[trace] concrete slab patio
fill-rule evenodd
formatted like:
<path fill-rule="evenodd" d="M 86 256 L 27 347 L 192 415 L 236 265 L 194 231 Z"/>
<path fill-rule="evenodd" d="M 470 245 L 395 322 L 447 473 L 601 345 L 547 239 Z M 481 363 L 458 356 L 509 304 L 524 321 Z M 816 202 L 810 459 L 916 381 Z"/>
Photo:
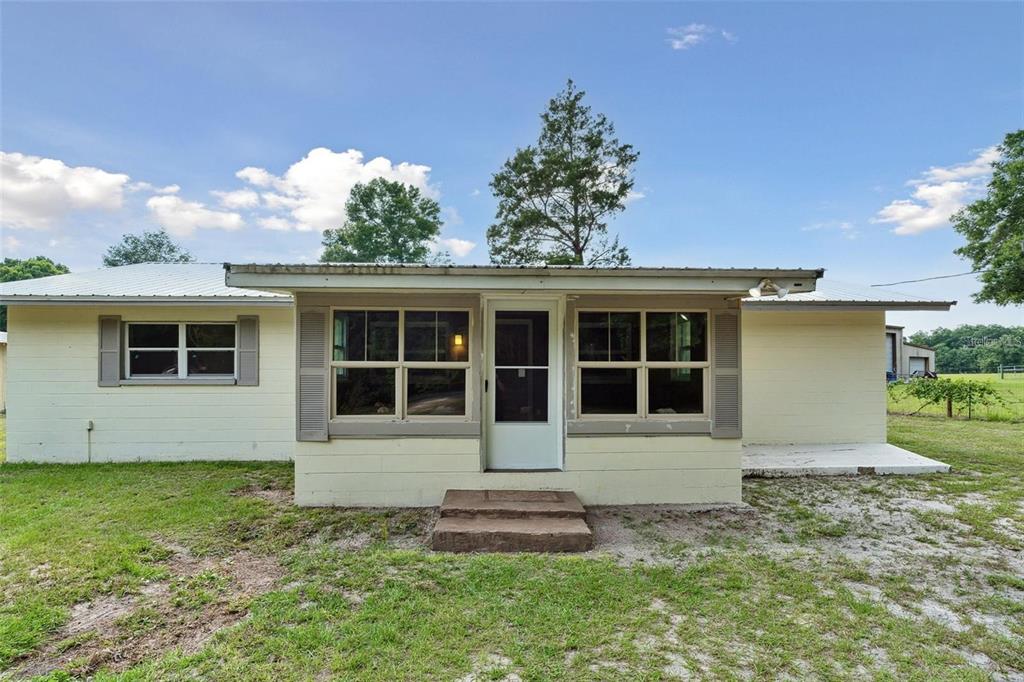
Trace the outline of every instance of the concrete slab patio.
<path fill-rule="evenodd" d="M 931 473 L 948 473 L 950 468 L 947 464 L 886 443 L 850 443 L 846 444 L 796 445 L 744 445 L 742 463 L 744 476 L 761 477 L 832 476 L 867 474 L 892 475 L 907 475 Z"/>

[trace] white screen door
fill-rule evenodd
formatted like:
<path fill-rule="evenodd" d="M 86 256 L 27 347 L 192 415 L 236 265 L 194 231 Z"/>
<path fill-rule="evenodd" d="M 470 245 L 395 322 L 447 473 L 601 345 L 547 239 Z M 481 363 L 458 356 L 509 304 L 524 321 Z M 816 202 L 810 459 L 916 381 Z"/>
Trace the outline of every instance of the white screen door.
<path fill-rule="evenodd" d="M 487 365 L 485 393 L 487 412 L 487 469 L 524 470 L 556 469 L 561 467 L 561 419 L 562 403 L 558 392 L 560 339 L 558 327 L 557 301 L 519 300 L 489 300 L 487 319 Z"/>

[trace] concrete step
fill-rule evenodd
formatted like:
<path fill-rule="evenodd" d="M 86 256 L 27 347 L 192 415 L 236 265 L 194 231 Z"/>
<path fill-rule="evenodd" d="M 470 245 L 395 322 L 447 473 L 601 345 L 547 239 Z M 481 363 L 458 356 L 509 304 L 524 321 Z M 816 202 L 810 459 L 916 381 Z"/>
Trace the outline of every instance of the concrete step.
<path fill-rule="evenodd" d="M 593 533 L 582 518 L 540 517 L 525 518 L 453 517 L 442 517 L 436 523 L 432 538 L 432 549 L 439 551 L 464 552 L 576 552 L 590 550 L 593 544 Z"/>
<path fill-rule="evenodd" d="M 573 518 L 584 519 L 586 515 L 585 509 L 575 494 L 569 491 L 479 490 L 448 490 L 440 508 L 440 517 L 485 518 L 523 518 L 532 517 Z"/>

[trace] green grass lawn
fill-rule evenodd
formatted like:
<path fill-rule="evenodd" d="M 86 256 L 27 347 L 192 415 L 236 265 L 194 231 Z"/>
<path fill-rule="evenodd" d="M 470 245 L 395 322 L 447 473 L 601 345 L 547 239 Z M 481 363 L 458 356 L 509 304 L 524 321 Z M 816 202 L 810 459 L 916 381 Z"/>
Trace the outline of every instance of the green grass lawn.
<path fill-rule="evenodd" d="M 3 465 L 0 469 L 0 675 L 139 680 L 159 679 L 300 680 L 502 679 L 513 673 L 523 680 L 573 679 L 776 678 L 982 679 L 1024 671 L 1024 580 L 1020 579 L 1024 531 L 1024 425 L 893 417 L 891 442 L 952 463 L 957 473 L 913 478 L 781 479 L 746 482 L 745 497 L 754 510 L 697 514 L 626 509 L 591 519 L 607 530 L 592 553 L 577 556 L 433 554 L 423 547 L 432 519 L 429 511 L 301 509 L 289 504 L 290 464 Z"/>
<path fill-rule="evenodd" d="M 1004 403 L 988 406 L 972 406 L 971 417 L 975 419 L 1024 422 L 1024 373 L 1014 374 L 1005 374 L 1003 378 L 995 374 L 947 374 L 941 376 L 957 380 L 965 380 L 969 379 L 989 382 L 993 385 Z M 895 399 L 890 396 L 888 400 L 888 409 L 890 413 L 901 414 L 918 413 L 922 415 L 945 416 L 945 405 L 930 405 L 921 409 L 921 402 L 912 398 Z M 966 408 L 955 408 L 954 416 L 966 418 L 968 412 Z"/>

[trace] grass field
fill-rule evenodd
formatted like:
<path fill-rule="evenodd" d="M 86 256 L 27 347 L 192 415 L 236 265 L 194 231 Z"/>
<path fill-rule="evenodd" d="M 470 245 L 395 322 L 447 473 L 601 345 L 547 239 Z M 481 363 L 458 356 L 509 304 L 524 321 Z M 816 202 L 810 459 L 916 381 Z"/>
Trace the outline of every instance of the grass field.
<path fill-rule="evenodd" d="M 989 382 L 994 386 L 1003 400 L 1003 405 L 983 406 L 973 406 L 971 413 L 972 419 L 1008 421 L 1020 422 L 1024 420 L 1024 373 L 1007 374 L 1001 379 L 998 374 L 949 374 L 941 376 L 957 380 L 969 379 Z M 917 413 L 923 415 L 945 416 L 945 405 L 931 405 L 921 409 L 921 402 L 914 399 L 904 399 L 896 400 L 890 397 L 888 403 L 889 412 L 895 414 Z M 955 409 L 954 416 L 967 418 L 967 409 Z"/>
<path fill-rule="evenodd" d="M 277 680 L 547 679 L 847 678 L 983 680 L 1024 675 L 1024 424 L 893 417 L 891 441 L 953 464 L 955 474 L 910 478 L 765 479 L 745 481 L 744 497 L 753 509 L 702 513 L 627 507 L 593 513 L 598 548 L 582 556 L 436 554 L 423 547 L 433 517 L 425 510 L 299 509 L 290 504 L 290 464 L 3 465 L 0 471 L 0 676 L 43 678 Z"/>

